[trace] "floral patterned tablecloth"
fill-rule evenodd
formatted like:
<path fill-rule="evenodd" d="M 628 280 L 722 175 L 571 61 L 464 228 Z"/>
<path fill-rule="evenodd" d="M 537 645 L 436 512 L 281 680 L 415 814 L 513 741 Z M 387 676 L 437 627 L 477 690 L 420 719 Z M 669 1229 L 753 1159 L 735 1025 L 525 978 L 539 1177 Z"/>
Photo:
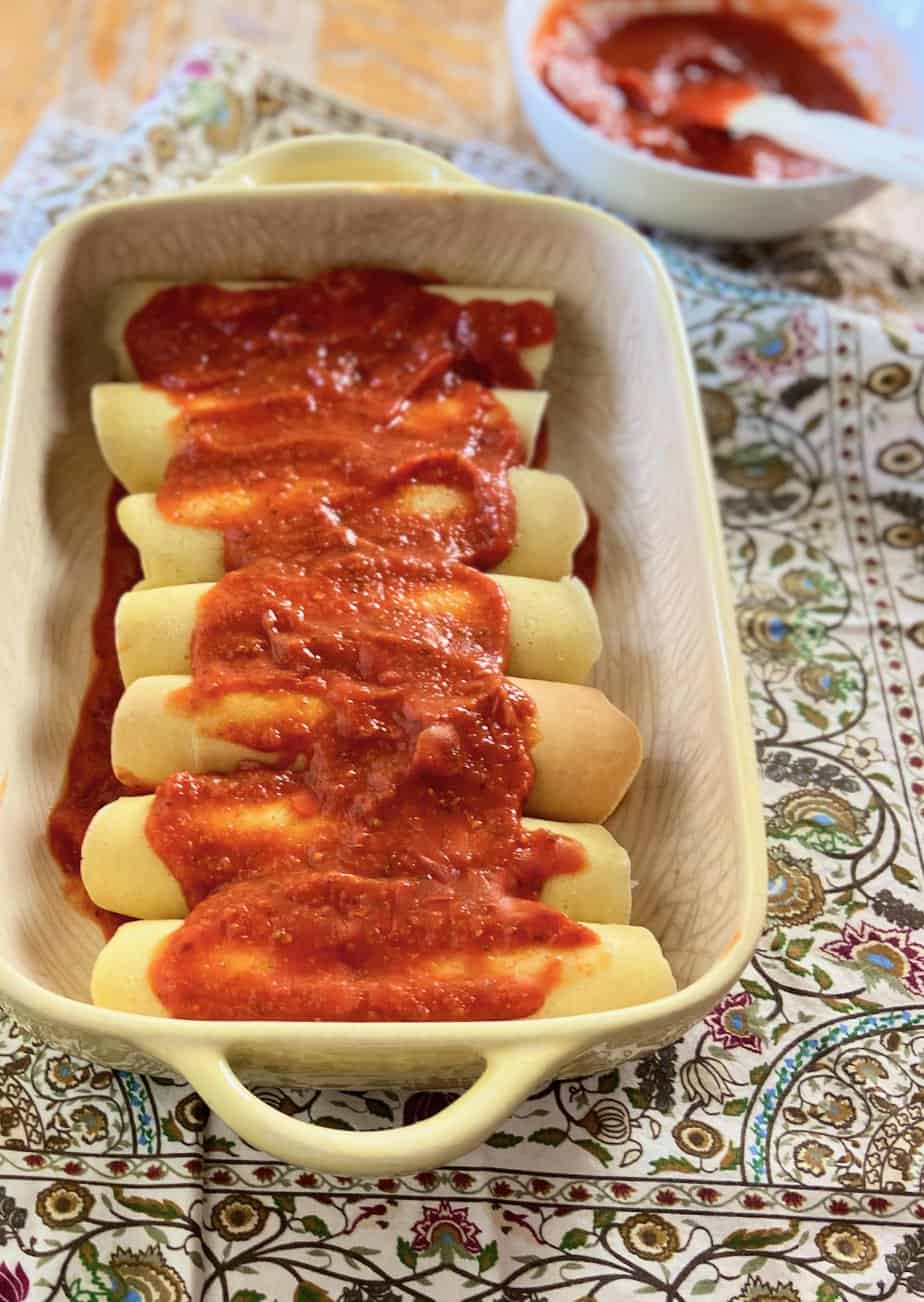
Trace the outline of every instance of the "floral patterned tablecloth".
<path fill-rule="evenodd" d="M 107 1070 L 31 1040 L 9 1019 L 0 1025 L 0 1299 L 267 1302 L 588 1302 L 649 1296 L 675 1302 L 807 1302 L 924 1296 L 924 744 L 917 688 L 924 683 L 924 258 L 842 230 L 769 247 L 699 250 L 658 241 L 681 297 L 712 443 L 764 782 L 770 881 L 768 928 L 745 980 L 679 1043 L 599 1077 L 555 1082 L 528 1101 L 497 1135 L 450 1169 L 376 1181 L 318 1176 L 267 1158 L 226 1130 L 184 1084 Z M 385 122 L 264 69 L 243 49 L 196 48 L 122 137 L 94 136 L 52 119 L 44 124 L 0 190 L 0 293 L 8 295 L 35 241 L 63 213 L 98 198 L 183 186 L 257 144 L 313 129 L 391 131 L 440 151 L 480 177 L 527 189 L 570 191 L 550 170 L 487 144 L 460 144 Z M 264 1090 L 262 1095 L 289 1113 L 344 1127 L 373 1127 L 427 1116 L 447 1099 L 432 1093 Z"/>

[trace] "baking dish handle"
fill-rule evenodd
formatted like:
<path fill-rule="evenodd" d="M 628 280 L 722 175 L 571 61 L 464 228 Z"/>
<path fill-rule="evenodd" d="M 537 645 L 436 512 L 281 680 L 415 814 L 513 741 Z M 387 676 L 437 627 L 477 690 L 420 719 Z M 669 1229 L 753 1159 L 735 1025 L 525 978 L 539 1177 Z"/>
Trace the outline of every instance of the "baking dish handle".
<path fill-rule="evenodd" d="M 288 1163 L 329 1174 L 375 1177 L 433 1169 L 459 1158 L 482 1142 L 541 1084 L 585 1047 L 584 1043 L 558 1041 L 515 1047 L 510 1046 L 485 1054 L 485 1068 L 476 1081 L 456 1100 L 439 1113 L 424 1120 L 390 1130 L 354 1132 L 328 1128 L 285 1115 L 256 1097 L 241 1081 L 220 1049 L 209 1046 L 149 1046 L 151 1051 L 184 1075 L 209 1107 L 250 1145 Z"/>
<path fill-rule="evenodd" d="M 319 135 L 280 142 L 256 151 L 219 169 L 205 184 L 210 188 L 261 187 L 279 185 L 307 185 L 327 182 L 344 183 L 368 182 L 392 184 L 476 186 L 480 183 L 436 154 L 398 140 L 368 135 L 340 133 Z"/>

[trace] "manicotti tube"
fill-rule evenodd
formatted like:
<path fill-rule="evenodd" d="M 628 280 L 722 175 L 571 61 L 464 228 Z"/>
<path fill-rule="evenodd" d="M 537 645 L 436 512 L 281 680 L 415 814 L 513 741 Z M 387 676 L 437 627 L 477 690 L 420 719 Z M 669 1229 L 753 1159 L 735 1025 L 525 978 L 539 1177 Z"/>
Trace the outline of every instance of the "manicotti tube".
<path fill-rule="evenodd" d="M 587 531 L 587 513 L 581 498 L 571 481 L 561 475 L 530 468 L 514 467 L 508 473 L 516 508 L 516 532 L 511 550 L 493 572 L 554 581 L 571 573 L 573 553 Z M 160 510 L 154 493 L 133 493 L 121 499 L 116 510 L 120 527 L 140 553 L 143 574 L 150 587 L 214 581 L 225 574 L 224 533 L 220 530 L 168 519 Z M 457 490 L 443 485 L 417 485 L 405 491 L 397 503 L 399 511 L 435 519 L 456 512 L 465 502 Z"/>
<path fill-rule="evenodd" d="M 118 379 L 136 380 L 137 373 L 124 342 L 125 328 L 132 316 L 143 308 L 155 294 L 178 283 L 170 281 L 145 280 L 123 283 L 110 292 L 104 337 L 116 360 Z M 487 300 L 513 304 L 526 301 L 538 301 L 549 308 L 554 304 L 554 292 L 527 288 L 501 289 L 494 287 L 478 287 L 432 285 L 423 287 L 427 292 L 462 303 L 478 300 Z M 552 356 L 553 346 L 552 341 L 519 350 L 519 362 L 537 386 L 541 382 Z M 254 281 L 217 281 L 218 287 L 233 290 L 245 290 L 292 282 Z"/>
<path fill-rule="evenodd" d="M 570 577 L 557 582 L 498 575 L 492 577 L 507 596 L 509 612 L 508 670 L 512 675 L 573 683 L 584 682 L 603 649 L 598 619 L 589 593 L 581 581 Z M 126 687 L 140 677 L 191 672 L 191 643 L 200 599 L 214 587 L 210 583 L 133 590 L 122 597 L 115 618 L 116 647 L 123 681 Z M 465 588 L 447 589 L 447 582 L 434 586 L 434 595 L 456 602 L 465 600 Z"/>
<path fill-rule="evenodd" d="M 283 758 L 278 754 L 253 750 L 223 738 L 220 731 L 232 721 L 292 721 L 310 727 L 321 720 L 327 708 L 323 698 L 296 693 L 260 694 L 243 691 L 227 693 L 217 704 L 193 714 L 178 707 L 173 695 L 191 684 L 189 675 L 165 675 L 136 679 L 125 691 L 115 712 L 112 729 L 112 765 L 118 779 L 128 785 L 154 787 L 175 772 L 232 772 L 245 762 L 273 765 Z M 636 725 L 596 689 L 572 684 L 514 679 L 532 700 L 536 710 L 530 749 L 536 776 L 525 810 L 536 817 L 596 823 L 605 821 L 627 791 L 642 761 L 642 744 Z"/>
<path fill-rule="evenodd" d="M 599 943 L 566 950 L 540 946 L 493 954 L 487 957 L 496 980 L 528 976 L 542 970 L 551 958 L 559 960 L 559 977 L 535 1017 L 569 1016 L 634 1006 L 669 995 L 677 989 L 670 968 L 654 936 L 645 927 L 589 924 Z M 97 956 L 91 980 L 91 996 L 97 1007 L 167 1018 L 171 1014 L 156 995 L 150 983 L 149 970 L 162 945 L 182 923 L 173 919 L 125 923 Z M 225 968 L 232 976 L 237 965 L 244 964 L 250 971 L 262 956 L 240 945 L 212 956 L 217 971 Z M 446 960 L 429 960 L 425 973 L 438 981 L 442 973 L 454 976 L 459 964 L 450 955 Z"/>
<path fill-rule="evenodd" d="M 82 847 L 81 875 L 89 896 L 97 906 L 135 919 L 183 918 L 190 906 L 177 879 L 151 845 L 145 830 L 155 795 L 118 798 L 98 811 L 89 825 Z M 524 827 L 571 838 L 579 843 L 585 856 L 581 870 L 559 874 L 547 880 L 538 898 L 577 922 L 628 923 L 631 899 L 630 864 L 626 852 L 604 827 L 594 824 L 558 823 L 546 820 L 524 819 Z M 232 851 L 238 847 L 246 854 L 249 838 L 272 835 L 307 851 L 322 829 L 323 817 L 299 817 L 289 802 L 282 800 L 250 804 L 239 802 L 219 810 L 202 810 L 198 819 L 194 815 L 187 832 L 194 845 L 198 833 L 205 843 L 217 818 L 232 838 Z M 222 865 L 216 865 L 211 890 L 235 878 L 232 863 L 230 872 Z"/>
<path fill-rule="evenodd" d="M 101 383 L 91 390 L 91 412 L 100 450 L 110 471 L 130 493 L 156 492 L 163 480 L 170 460 L 178 448 L 182 430 L 181 420 L 183 409 L 162 389 L 138 383 Z M 494 396 L 508 412 L 518 430 L 526 464 L 532 460 L 547 399 L 546 392 L 529 390 L 493 389 Z M 194 400 L 194 410 L 206 410 L 215 401 L 206 394 Z"/>

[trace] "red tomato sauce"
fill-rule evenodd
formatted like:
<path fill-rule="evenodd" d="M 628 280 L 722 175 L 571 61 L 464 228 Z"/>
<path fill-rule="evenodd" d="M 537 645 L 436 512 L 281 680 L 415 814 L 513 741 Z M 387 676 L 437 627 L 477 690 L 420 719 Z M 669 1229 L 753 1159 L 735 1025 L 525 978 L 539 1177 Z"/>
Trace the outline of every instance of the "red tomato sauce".
<path fill-rule="evenodd" d="M 109 937 L 125 919 L 95 906 L 84 890 L 80 875 L 80 853 L 86 830 L 95 812 L 118 797 L 135 793 L 115 780 L 110 762 L 110 740 L 112 717 L 123 690 L 115 648 L 114 616 L 120 597 L 142 577 L 137 552 L 121 532 L 116 521 L 115 507 L 123 492 L 114 486 L 107 502 L 106 530 L 101 591 L 92 622 L 92 645 L 94 660 L 90 681 L 85 692 L 61 792 L 48 820 L 49 845 L 63 872 L 68 895 L 81 910 L 96 921 Z"/>
<path fill-rule="evenodd" d="M 153 962 L 150 976 L 158 996 L 177 1015 L 194 1018 L 221 1016 L 232 1010 L 236 1018 L 287 1020 L 400 1021 L 494 1019 L 528 1016 L 539 1007 L 557 978 L 560 960 L 553 952 L 595 940 L 592 933 L 534 902 L 505 897 L 499 889 L 452 892 L 438 882 L 396 879 L 368 881 L 348 873 L 313 874 L 297 871 L 226 887 L 201 903 Z M 539 941 L 554 948 L 551 955 L 526 974 L 503 973 L 491 960 L 506 950 L 528 948 Z"/>
<path fill-rule="evenodd" d="M 277 693 L 281 711 L 272 721 L 222 724 L 221 735 L 256 749 L 280 751 L 285 772 L 252 771 L 229 778 L 180 776 L 161 787 L 146 831 L 156 851 L 169 863 L 192 904 L 231 876 L 262 875 L 289 853 L 295 860 L 373 876 L 405 875 L 454 881 L 489 864 L 492 877 L 505 873 L 519 893 L 537 894 L 547 876 L 564 870 L 559 837 L 522 831 L 518 814 L 533 779 L 528 745 L 534 709 L 526 696 L 504 679 L 508 625 L 506 598 L 494 581 L 462 564 L 427 562 L 404 555 L 364 550 L 299 563 L 260 562 L 227 576 L 201 600 L 193 643 L 193 685 L 174 698 L 174 706 L 194 712 L 213 709 L 228 692 Z M 223 799 L 247 811 L 266 801 L 293 832 L 291 839 L 248 822 L 232 828 L 231 846 L 205 852 L 202 841 L 218 824 L 217 811 Z M 306 696 L 324 701 L 324 718 L 309 724 L 284 713 L 286 700 L 300 704 Z M 308 755 L 308 767 L 300 772 L 299 757 Z"/>
<path fill-rule="evenodd" d="M 595 934 L 537 900 L 548 877 L 582 868 L 584 851 L 571 839 L 525 830 L 519 817 L 532 782 L 533 705 L 504 675 L 508 640 L 507 600 L 494 582 L 464 561 L 486 567 L 508 552 L 515 523 L 505 471 L 522 458 L 517 432 L 487 385 L 528 385 L 519 350 L 552 338 L 552 314 L 540 305 L 456 304 L 426 293 L 409 277 L 392 272 L 339 271 L 302 286 L 238 292 L 195 286 L 161 292 L 128 323 L 126 342 L 140 377 L 177 397 L 178 442 L 157 501 L 165 516 L 184 520 L 184 505 L 199 498 L 194 517 L 224 531 L 228 574 L 201 599 L 192 642 L 192 684 L 170 706 L 212 719 L 226 700 L 228 717 L 213 729 L 229 740 L 276 755 L 278 767 L 246 767 L 231 775 L 176 774 L 159 788 L 145 829 L 148 840 L 178 881 L 193 911 L 151 962 L 151 985 L 173 1016 L 196 1018 L 407 1020 L 521 1017 L 537 1011 L 559 976 L 556 952 L 596 942 Z M 439 528 L 414 521 L 396 507 L 396 492 L 411 482 L 464 487 L 470 507 Z M 553 953 L 517 973 L 498 969 L 497 956 L 542 945 Z M 274 705 L 253 716 L 235 705 L 242 693 Z M 202 495 L 218 505 L 204 518 Z"/>
<path fill-rule="evenodd" d="M 735 138 L 718 125 L 701 125 L 702 111 L 715 122 L 724 107 L 757 92 L 785 93 L 809 108 L 834 111 L 862 118 L 872 116 L 860 95 L 824 49 L 799 37 L 782 22 L 755 17 L 724 7 L 712 11 L 632 15 L 601 15 L 600 7 L 572 0 L 551 7 L 536 33 L 533 62 L 547 87 L 569 110 L 607 136 L 658 157 L 695 168 L 766 181 L 817 176 L 835 170 L 824 162 L 804 157 L 757 135 Z M 828 12 L 813 4 L 812 20 Z M 793 6 L 793 20 L 800 18 L 799 5 Z"/>
<path fill-rule="evenodd" d="M 304 284 L 232 292 L 205 285 L 181 286 L 156 295 L 129 323 L 124 337 L 140 378 L 165 388 L 183 403 L 177 449 L 158 494 L 158 507 L 172 521 L 220 530 L 224 535 L 226 568 L 233 569 L 264 556 L 298 556 L 361 538 L 440 558 L 452 556 L 486 569 L 500 562 L 512 546 L 516 514 L 506 471 L 523 459 L 518 430 L 486 385 L 533 387 L 519 351 L 551 340 L 555 322 L 549 309 L 534 300 L 510 305 L 487 300 L 461 305 L 423 290 L 417 279 L 399 272 L 364 270 L 334 270 Z M 456 504 L 443 516 L 408 510 L 408 496 L 423 486 L 439 486 L 455 494 Z"/>

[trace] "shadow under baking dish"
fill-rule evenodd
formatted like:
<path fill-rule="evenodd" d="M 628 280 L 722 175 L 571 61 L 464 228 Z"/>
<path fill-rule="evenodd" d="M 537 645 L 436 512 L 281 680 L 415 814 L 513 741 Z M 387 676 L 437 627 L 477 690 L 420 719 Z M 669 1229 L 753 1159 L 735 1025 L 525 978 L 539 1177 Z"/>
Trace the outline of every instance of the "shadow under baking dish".
<path fill-rule="evenodd" d="M 66 222 L 47 241 L 22 292 L 7 381 L 0 543 L 4 557 L 0 653 L 8 701 L 0 719 L 0 769 L 7 782 L 0 818 L 5 907 L 0 916 L 0 997 L 45 1034 L 112 1063 L 138 1063 L 138 1019 L 81 1007 L 46 995 L 84 1001 L 101 933 L 69 905 L 45 841 L 45 821 L 59 788 L 89 667 L 91 617 L 99 588 L 107 476 L 89 425 L 88 386 L 114 374 L 101 334 L 106 291 L 117 281 L 141 277 L 188 279 L 303 277 L 342 263 L 395 266 L 463 283 L 555 289 L 558 342 L 549 376 L 552 468 L 571 476 L 601 520 L 597 601 L 606 648 L 593 680 L 639 724 L 648 756 L 631 793 L 609 826 L 631 854 L 636 885 L 633 921 L 653 929 L 672 965 L 681 991 L 655 1006 L 573 1019 L 583 1047 L 601 1042 L 594 1064 L 673 1039 L 722 996 L 749 955 L 762 923 L 765 865 L 754 761 L 704 442 L 688 359 L 667 278 L 642 240 L 620 224 L 575 204 L 480 189 L 320 185 L 235 194 L 210 192 L 103 207 Z M 225 1036 L 243 1057 L 277 1077 L 293 1068 L 343 1080 L 446 1078 L 420 1033 L 394 1025 L 393 1055 L 379 1035 L 373 1064 L 355 1027 L 347 1038 L 333 1028 L 275 1023 Z M 457 1036 L 460 1062 L 484 1036 L 516 1038 L 515 1023 L 490 1031 L 483 1024 Z"/>

